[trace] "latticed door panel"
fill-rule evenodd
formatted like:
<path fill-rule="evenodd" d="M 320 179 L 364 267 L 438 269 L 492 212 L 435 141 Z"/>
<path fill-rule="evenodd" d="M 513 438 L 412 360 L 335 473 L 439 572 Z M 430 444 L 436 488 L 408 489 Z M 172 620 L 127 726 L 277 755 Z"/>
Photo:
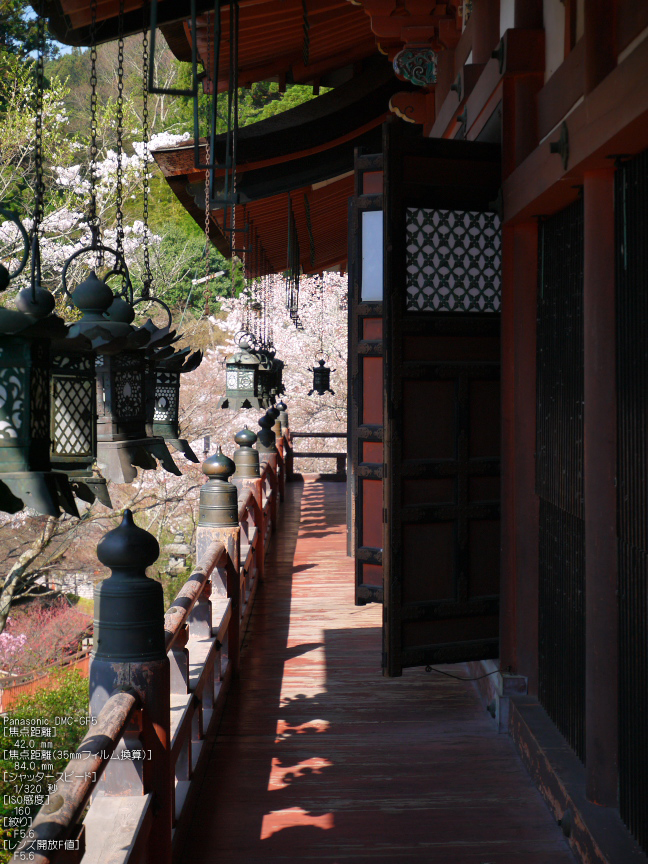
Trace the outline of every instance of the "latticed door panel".
<path fill-rule="evenodd" d="M 498 657 L 499 650 L 500 370 L 501 241 L 499 216 L 488 204 L 497 197 L 499 182 L 499 151 L 491 146 L 466 142 L 408 139 L 406 131 L 388 123 L 385 138 L 385 403 L 385 483 L 384 504 L 387 524 L 383 554 L 385 571 L 384 668 L 388 675 L 399 675 L 404 667 Z"/>

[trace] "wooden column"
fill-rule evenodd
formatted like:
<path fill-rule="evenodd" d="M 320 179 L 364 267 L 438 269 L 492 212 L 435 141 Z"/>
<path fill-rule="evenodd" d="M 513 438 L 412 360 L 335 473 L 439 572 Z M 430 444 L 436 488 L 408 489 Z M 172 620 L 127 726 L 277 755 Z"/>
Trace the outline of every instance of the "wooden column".
<path fill-rule="evenodd" d="M 515 0 L 515 9 L 514 16 L 515 28 L 526 29 L 543 29 L 543 4 L 542 0 Z"/>
<path fill-rule="evenodd" d="M 435 116 L 438 116 L 440 110 L 446 98 L 450 92 L 450 88 L 455 78 L 454 61 L 454 50 L 446 49 L 439 53 L 437 73 L 437 79 L 435 87 L 435 98 L 434 102 L 435 110 Z"/>
<path fill-rule="evenodd" d="M 616 20 L 617 15 L 616 0 L 584 0 L 584 27 L 585 49 L 584 89 L 586 95 L 596 88 L 601 81 L 615 68 L 617 55 Z"/>
<path fill-rule="evenodd" d="M 512 666 L 513 672 L 528 677 L 529 692 L 537 693 L 538 643 L 538 501 L 535 491 L 536 357 L 537 223 L 505 226 L 503 234 L 502 372 L 502 569 L 500 625 L 500 659 L 502 670 Z"/>
<path fill-rule="evenodd" d="M 586 654 L 586 793 L 590 801 L 605 806 L 616 806 L 618 774 L 617 666 L 618 662 L 616 496 L 616 468 L 615 291 L 614 172 L 611 168 L 584 175 L 584 463 Z"/>
<path fill-rule="evenodd" d="M 476 64 L 487 63 L 491 58 L 492 51 L 497 47 L 499 40 L 500 7 L 499 0 L 475 0 L 472 14 L 474 18 L 473 41 L 473 55 L 472 62 Z"/>

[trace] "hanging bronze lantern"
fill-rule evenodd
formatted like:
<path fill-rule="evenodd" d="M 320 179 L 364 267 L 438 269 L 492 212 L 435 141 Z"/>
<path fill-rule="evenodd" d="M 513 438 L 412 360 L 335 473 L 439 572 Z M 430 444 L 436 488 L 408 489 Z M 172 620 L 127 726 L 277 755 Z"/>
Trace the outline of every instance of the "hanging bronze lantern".
<path fill-rule="evenodd" d="M 283 371 L 285 367 L 285 362 L 276 357 L 276 350 L 273 345 L 269 350 L 272 363 L 273 373 L 272 384 L 270 392 L 273 404 L 275 402 L 277 397 L 285 393 L 285 390 L 283 382 Z"/>
<path fill-rule="evenodd" d="M 313 386 L 307 395 L 311 396 L 315 391 L 320 397 L 328 392 L 334 395 L 334 391 L 330 387 L 330 378 L 331 372 L 337 371 L 327 368 L 324 359 L 319 359 L 317 366 L 308 370 L 313 372 Z"/>
<path fill-rule="evenodd" d="M 275 387 L 275 378 L 276 378 L 273 358 L 268 350 L 264 348 L 255 348 L 254 353 L 259 359 L 258 373 L 259 387 L 259 394 L 261 401 L 258 407 L 268 407 L 273 403 L 274 399 L 273 391 Z"/>
<path fill-rule="evenodd" d="M 180 438 L 179 423 L 180 387 L 180 375 L 195 370 L 201 364 L 203 356 L 200 350 L 189 355 L 190 348 L 178 352 L 172 351 L 171 355 L 164 353 L 165 349 L 156 352 L 149 358 L 149 370 L 147 374 L 147 430 L 151 436 L 160 436 L 188 459 L 196 464 L 199 460 L 191 448 L 187 440 Z"/>
<path fill-rule="evenodd" d="M 31 287 L 21 291 L 16 300 L 17 310 L 0 309 L 0 331 L 2 346 L 0 353 L 0 509 L 14 514 L 27 505 L 43 514 L 58 517 L 62 509 L 71 515 L 79 516 L 67 475 L 53 470 L 50 458 L 50 345 L 54 339 L 65 339 L 66 327 L 62 319 L 52 313 L 55 298 L 40 285 L 40 262 L 38 256 L 38 237 L 34 234 Z"/>
<path fill-rule="evenodd" d="M 146 355 L 144 348 L 152 342 L 153 332 L 145 326 L 137 329 L 132 325 L 135 315 L 133 307 L 124 297 L 115 297 L 108 285 L 93 272 L 70 295 L 66 280 L 67 269 L 74 258 L 85 252 L 107 252 L 115 256 L 117 262 L 113 274 L 123 274 L 128 281 L 128 273 L 120 254 L 106 247 L 78 249 L 65 263 L 62 276 L 64 289 L 82 314 L 82 319 L 70 327 L 70 336 L 82 335 L 90 340 L 97 354 L 95 365 L 97 413 L 97 463 L 106 478 L 117 483 L 131 483 L 137 475 L 136 466 L 145 470 L 157 468 L 156 458 L 169 473 L 180 474 L 162 438 L 146 436 Z"/>
<path fill-rule="evenodd" d="M 108 492 L 106 480 L 93 468 L 97 453 L 96 430 L 97 416 L 96 405 L 95 355 L 86 339 L 80 335 L 75 340 L 54 341 L 50 352 L 51 370 L 50 403 L 51 424 L 50 441 L 50 457 L 53 467 L 66 473 L 70 479 L 75 495 L 88 503 L 98 500 L 107 507 L 112 508 L 112 503 Z"/>
<path fill-rule="evenodd" d="M 228 356 L 226 360 L 226 395 L 218 402 L 218 407 L 224 409 L 265 408 L 266 404 L 261 394 L 260 389 L 259 373 L 260 359 L 251 349 L 250 334 L 244 334 L 239 341 L 239 350 Z"/>

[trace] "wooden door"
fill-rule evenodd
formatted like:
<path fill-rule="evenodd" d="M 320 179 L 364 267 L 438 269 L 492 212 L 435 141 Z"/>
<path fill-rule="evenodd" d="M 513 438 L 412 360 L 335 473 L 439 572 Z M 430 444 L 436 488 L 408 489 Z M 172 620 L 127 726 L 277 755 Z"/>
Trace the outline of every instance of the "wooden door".
<path fill-rule="evenodd" d="M 348 472 L 349 554 L 355 556 L 355 601 L 357 605 L 383 601 L 382 538 L 383 384 L 382 333 L 383 289 L 382 260 L 382 154 L 362 154 L 356 150 L 355 163 L 355 193 L 350 203 L 349 220 L 349 345 L 348 444 L 350 467 Z"/>
<path fill-rule="evenodd" d="M 385 395 L 384 538 L 385 603 L 383 668 L 387 675 L 400 675 L 404 667 L 435 663 L 448 663 L 498 657 L 500 546 L 499 519 L 500 482 L 499 477 L 500 423 L 499 392 L 500 220 L 491 203 L 497 196 L 500 172 L 499 148 L 472 142 L 412 138 L 400 124 L 385 123 L 384 152 L 385 295 L 384 300 Z"/>

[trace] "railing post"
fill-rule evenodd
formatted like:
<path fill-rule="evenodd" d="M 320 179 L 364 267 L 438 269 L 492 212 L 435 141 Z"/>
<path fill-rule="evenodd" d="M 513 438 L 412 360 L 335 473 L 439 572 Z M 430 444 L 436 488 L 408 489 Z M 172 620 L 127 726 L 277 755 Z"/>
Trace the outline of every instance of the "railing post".
<path fill-rule="evenodd" d="M 277 451 L 278 488 L 280 501 L 284 502 L 285 496 L 285 484 L 286 478 L 284 449 L 285 445 L 284 438 L 279 436 L 276 441 Z"/>
<path fill-rule="evenodd" d="M 264 574 L 265 544 L 265 535 L 263 521 L 263 482 L 260 476 L 260 469 L 259 452 L 253 447 L 257 440 L 257 435 L 246 426 L 233 437 L 239 447 L 234 453 L 235 473 L 232 478 L 233 483 L 239 491 L 250 489 L 253 493 L 257 508 L 255 521 L 257 530 L 256 551 L 256 561 L 258 577 L 262 581 Z"/>
<path fill-rule="evenodd" d="M 281 424 L 281 432 L 284 443 L 284 464 L 285 478 L 286 482 L 290 482 L 294 476 L 294 466 L 292 442 L 290 434 L 289 419 L 287 411 L 287 405 L 282 401 L 276 405 L 280 412 L 279 416 L 279 420 Z"/>
<path fill-rule="evenodd" d="M 229 560 L 225 582 L 213 577 L 212 583 L 214 592 L 218 595 L 229 597 L 232 605 L 232 615 L 228 635 L 228 650 L 233 670 L 238 670 L 239 664 L 240 632 L 240 530 L 238 519 L 238 495 L 236 487 L 228 481 L 235 470 L 235 463 L 223 454 L 219 445 L 217 452 L 203 463 L 202 470 L 209 479 L 201 488 L 200 497 L 199 519 L 196 538 L 196 554 L 199 562 L 214 541 L 221 541 L 227 550 Z"/>
<path fill-rule="evenodd" d="M 257 439 L 256 448 L 261 455 L 271 453 L 276 453 L 276 437 L 273 430 L 274 422 L 273 418 L 267 413 L 259 419 L 258 423 L 261 428 Z"/>
<path fill-rule="evenodd" d="M 142 760 L 115 759 L 110 761 L 96 788 L 108 795 L 152 794 L 154 819 L 147 844 L 147 860 L 171 864 L 173 780 L 170 733 L 170 666 L 165 647 L 163 591 L 161 584 L 147 577 L 145 570 L 157 560 L 160 547 L 153 536 L 135 525 L 130 511 L 126 509 L 121 525 L 106 535 L 97 547 L 98 559 L 112 570 L 111 575 L 95 588 L 95 620 L 94 641 L 90 667 L 90 712 L 95 718 L 111 695 L 118 690 L 130 690 L 138 694 L 142 707 L 114 752 L 118 755 L 125 749 L 141 749 L 146 757 Z"/>
<path fill-rule="evenodd" d="M 276 461 L 277 451 L 275 434 L 272 428 L 273 424 L 273 419 L 268 412 L 258 420 L 261 430 L 259 433 L 256 447 L 259 452 L 261 462 L 272 462 L 269 467 L 271 491 L 270 506 L 270 518 L 273 533 L 276 530 L 278 509 L 277 504 L 277 482 L 276 471 L 277 465 Z"/>
<path fill-rule="evenodd" d="M 274 422 L 272 429 L 275 435 L 275 445 L 277 456 L 277 471 L 276 475 L 279 500 L 283 502 L 285 495 L 285 482 L 283 452 L 282 429 L 281 425 L 279 408 L 275 406 L 271 406 L 266 413 Z"/>

